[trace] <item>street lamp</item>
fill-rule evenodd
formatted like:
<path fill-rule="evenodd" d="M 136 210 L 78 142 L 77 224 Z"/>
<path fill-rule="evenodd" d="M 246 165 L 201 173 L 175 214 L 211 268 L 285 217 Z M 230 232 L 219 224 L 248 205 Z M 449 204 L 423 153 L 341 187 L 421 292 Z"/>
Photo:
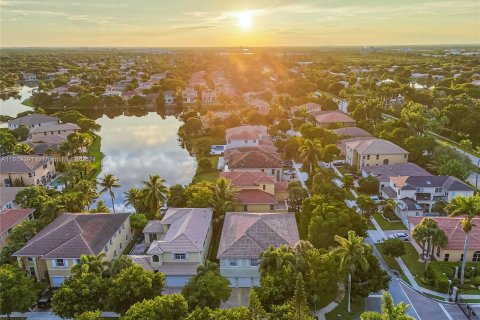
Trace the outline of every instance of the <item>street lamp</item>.
<path fill-rule="evenodd" d="M 448 291 L 449 296 L 451 296 L 450 293 L 450 289 L 453 281 L 449 279 L 448 282 L 449 284 L 448 289 L 447 293 Z"/>

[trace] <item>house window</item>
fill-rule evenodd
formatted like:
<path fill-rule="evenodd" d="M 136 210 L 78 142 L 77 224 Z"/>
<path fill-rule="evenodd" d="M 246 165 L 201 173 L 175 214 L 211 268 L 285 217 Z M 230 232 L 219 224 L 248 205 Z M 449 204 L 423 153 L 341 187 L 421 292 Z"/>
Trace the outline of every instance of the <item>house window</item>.
<path fill-rule="evenodd" d="M 274 210 L 274 205 L 270 205 L 270 210 Z"/>
<path fill-rule="evenodd" d="M 108 246 L 105 246 L 104 248 L 105 252 L 108 252 Z"/>
<path fill-rule="evenodd" d="M 114 252 L 113 256 L 116 257 L 117 255 L 117 251 L 115 249 Z"/>
<path fill-rule="evenodd" d="M 157 234 L 149 234 L 150 240 L 150 242 L 156 241 L 157 239 Z"/>
<path fill-rule="evenodd" d="M 254 267 L 258 266 L 258 259 L 250 259 L 250 266 L 254 266 Z"/>
<path fill-rule="evenodd" d="M 125 237 L 126 240 L 128 240 L 128 234 L 126 234 Z"/>
<path fill-rule="evenodd" d="M 264 185 L 262 185 L 262 189 L 265 190 L 266 190 L 266 186 Z"/>
<path fill-rule="evenodd" d="M 248 211 L 248 206 L 247 205 L 243 205 L 243 211 Z"/>
<path fill-rule="evenodd" d="M 152 257 L 152 261 L 155 262 L 159 262 L 159 258 L 158 255 L 153 255 Z"/>
<path fill-rule="evenodd" d="M 229 261 L 229 266 L 232 267 L 236 267 L 238 265 L 237 260 L 232 260 L 234 259 L 230 260 Z"/>
<path fill-rule="evenodd" d="M 475 262 L 480 262 L 480 251 L 476 251 L 473 253 L 473 257 L 472 261 Z"/>
<path fill-rule="evenodd" d="M 46 169 L 48 165 L 46 164 L 44 164 L 43 167 L 43 169 Z"/>
<path fill-rule="evenodd" d="M 64 260 L 62 259 L 56 259 L 56 263 L 57 267 L 64 267 L 65 265 Z"/>
<path fill-rule="evenodd" d="M 370 155 L 367 155 L 367 160 L 370 160 Z"/>
<path fill-rule="evenodd" d="M 76 259 L 76 263 L 79 264 L 81 263 L 81 259 Z"/>
<path fill-rule="evenodd" d="M 462 252 L 460 259 L 460 261 L 463 261 L 464 255 Z"/>
<path fill-rule="evenodd" d="M 186 260 L 186 254 L 184 253 L 175 253 L 174 256 L 174 260 Z"/>
<path fill-rule="evenodd" d="M 407 158 L 407 154 L 404 154 L 404 158 L 406 159 Z"/>
<path fill-rule="evenodd" d="M 440 257 L 440 251 L 441 251 L 439 246 L 438 245 L 436 252 L 437 257 Z"/>
<path fill-rule="evenodd" d="M 376 155 L 376 160 L 379 160 L 379 155 Z"/>
<path fill-rule="evenodd" d="M 445 254 L 444 259 L 444 261 L 449 261 L 449 257 L 450 255 L 449 254 Z"/>
<path fill-rule="evenodd" d="M 248 143 L 248 140 L 244 140 L 244 143 Z"/>
<path fill-rule="evenodd" d="M 252 140 L 253 143 L 256 143 L 256 140 Z"/>
<path fill-rule="evenodd" d="M 271 169 L 271 174 L 274 175 L 275 173 L 275 169 Z"/>
<path fill-rule="evenodd" d="M 27 176 L 32 177 L 32 174 L 30 173 L 27 174 L 29 175 Z"/>
<path fill-rule="evenodd" d="M 33 261 L 33 258 L 31 257 L 27 257 L 27 261 Z"/>
<path fill-rule="evenodd" d="M 119 248 L 122 249 L 122 243 L 120 243 Z"/>
<path fill-rule="evenodd" d="M 441 193 L 442 192 L 442 188 L 435 188 L 435 193 Z"/>

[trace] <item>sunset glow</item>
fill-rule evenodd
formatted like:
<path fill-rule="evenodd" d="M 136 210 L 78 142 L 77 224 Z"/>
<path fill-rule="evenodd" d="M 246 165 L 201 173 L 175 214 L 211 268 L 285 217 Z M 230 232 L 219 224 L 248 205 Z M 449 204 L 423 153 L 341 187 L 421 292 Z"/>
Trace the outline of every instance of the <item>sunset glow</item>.
<path fill-rule="evenodd" d="M 238 25 L 242 30 L 246 31 L 251 29 L 252 23 L 252 15 L 250 12 L 246 11 L 237 13 Z"/>

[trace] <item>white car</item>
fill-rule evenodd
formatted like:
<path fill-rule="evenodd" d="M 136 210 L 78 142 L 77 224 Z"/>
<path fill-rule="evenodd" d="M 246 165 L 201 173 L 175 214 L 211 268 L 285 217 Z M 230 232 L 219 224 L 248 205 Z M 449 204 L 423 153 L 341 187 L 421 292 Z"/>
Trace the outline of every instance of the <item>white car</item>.
<path fill-rule="evenodd" d="M 409 241 L 409 235 L 407 233 L 401 232 L 396 232 L 398 233 L 394 233 L 388 236 L 389 239 L 399 239 L 405 241 Z"/>
<path fill-rule="evenodd" d="M 287 170 L 283 172 L 285 175 L 295 175 L 296 171 L 292 169 L 293 170 Z"/>

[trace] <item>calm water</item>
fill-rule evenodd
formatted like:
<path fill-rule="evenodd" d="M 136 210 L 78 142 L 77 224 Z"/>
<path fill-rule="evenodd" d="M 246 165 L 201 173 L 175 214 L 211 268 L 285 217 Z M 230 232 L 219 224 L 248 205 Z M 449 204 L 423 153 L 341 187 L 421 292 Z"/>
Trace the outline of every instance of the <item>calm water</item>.
<path fill-rule="evenodd" d="M 172 116 L 168 116 L 164 119 L 156 113 L 151 112 L 140 117 L 120 115 L 112 119 L 104 115 L 95 121 L 103 127 L 99 133 L 102 139 L 101 144 L 101 150 L 105 155 L 99 179 L 109 172 L 119 178 L 120 188 L 115 189 L 115 204 L 117 212 L 123 210 L 124 192 L 132 187 L 141 187 L 141 181 L 147 179 L 149 175 L 157 174 L 164 178 L 169 186 L 179 183 L 184 184 L 190 183 L 196 169 L 196 161 L 188 152 L 179 145 L 177 133 L 181 122 Z M 111 201 L 108 194 L 103 194 L 101 198 L 111 207 Z"/>
<path fill-rule="evenodd" d="M 0 100 L 0 114 L 15 117 L 18 113 L 26 111 L 32 110 L 32 108 L 22 104 L 23 100 L 30 98 L 32 94 L 32 92 L 35 88 L 28 87 L 26 86 L 22 86 L 20 92 L 20 99 L 9 98 L 9 99 L 4 101 Z"/>

